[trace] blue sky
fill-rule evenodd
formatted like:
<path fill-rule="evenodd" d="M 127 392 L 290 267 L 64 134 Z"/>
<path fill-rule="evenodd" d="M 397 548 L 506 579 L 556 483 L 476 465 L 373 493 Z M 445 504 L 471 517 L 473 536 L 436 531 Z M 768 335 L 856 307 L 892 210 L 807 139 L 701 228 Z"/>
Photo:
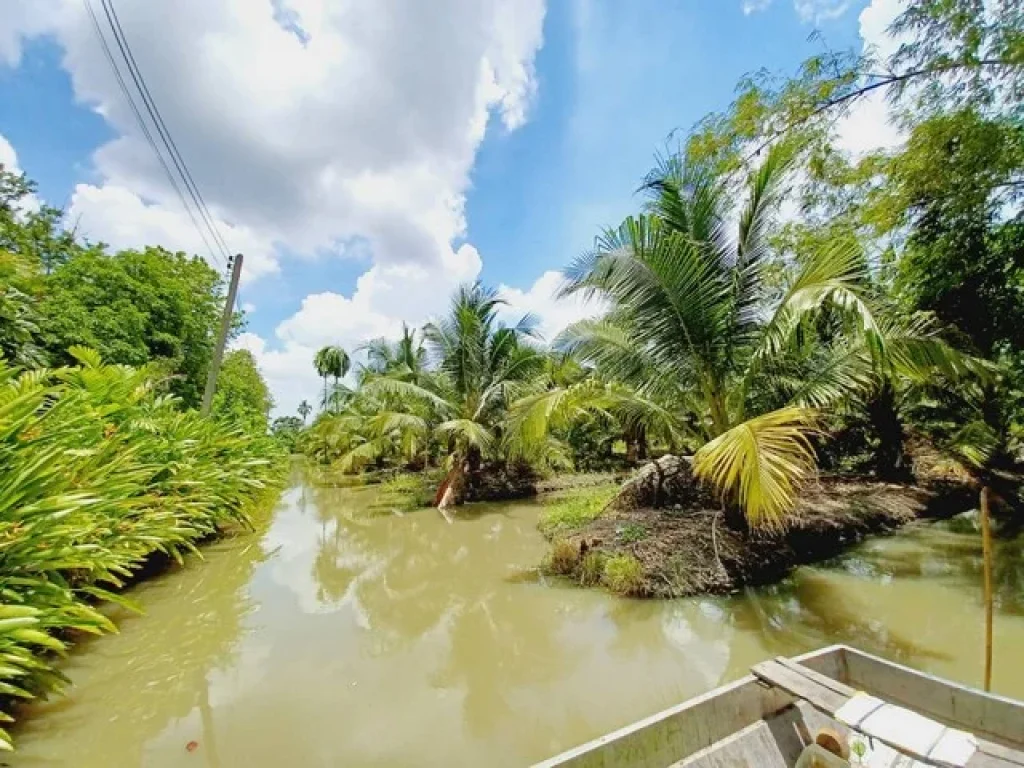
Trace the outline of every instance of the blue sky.
<path fill-rule="evenodd" d="M 317 345 L 336 340 L 349 346 L 440 310 L 455 283 L 475 277 L 507 287 L 513 311 L 539 311 L 550 333 L 587 309 L 554 305 L 542 276 L 567 264 L 603 227 L 616 224 L 638 206 L 633 192 L 672 129 L 685 131 L 707 113 L 726 108 L 742 75 L 763 68 L 786 75 L 823 46 L 860 49 L 864 0 L 539 0 L 449 0 L 417 6 L 398 0 L 347 11 L 331 0 L 255 1 L 243 13 L 225 0 L 121 0 L 117 6 L 148 83 L 233 251 L 244 250 L 251 265 L 240 300 L 250 308 L 248 333 L 239 343 L 256 353 L 284 412 L 317 390 L 306 360 Z M 139 135 L 78 1 L 26 0 L 0 27 L 0 154 L 39 182 L 41 198 L 65 208 L 83 233 L 122 248 L 155 241 L 173 248 L 198 249 L 200 243 Z M 894 6 L 897 0 L 874 0 L 873 6 Z"/>

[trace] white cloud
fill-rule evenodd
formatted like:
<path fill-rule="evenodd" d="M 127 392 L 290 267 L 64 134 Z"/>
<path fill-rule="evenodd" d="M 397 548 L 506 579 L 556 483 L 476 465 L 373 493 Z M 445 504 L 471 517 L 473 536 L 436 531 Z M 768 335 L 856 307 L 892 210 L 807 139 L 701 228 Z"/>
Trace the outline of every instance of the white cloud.
<path fill-rule="evenodd" d="M 500 285 L 500 291 L 507 304 L 500 312 L 501 317 L 508 323 L 515 323 L 528 312 L 538 317 L 539 331 L 545 341 L 550 342 L 566 327 L 574 322 L 600 314 L 605 308 L 595 301 L 587 302 L 578 297 L 555 299 L 563 280 L 562 274 L 557 271 L 547 271 L 540 276 L 529 289 L 525 291 L 504 285 Z"/>
<path fill-rule="evenodd" d="M 850 0 L 794 0 L 794 7 L 802 22 L 817 24 L 840 17 L 847 11 L 850 5 Z"/>
<path fill-rule="evenodd" d="M 67 216 L 81 236 L 94 241 L 102 241 L 119 250 L 157 243 L 170 250 L 179 250 L 204 256 L 218 267 L 226 267 L 223 257 L 212 258 L 199 232 L 191 224 L 184 210 L 144 202 L 138 195 L 121 186 L 108 184 L 99 187 L 80 183 L 73 192 Z M 243 281 L 249 282 L 279 269 L 271 244 L 245 227 L 236 227 L 220 221 L 219 229 L 224 238 L 238 251 L 245 253 Z"/>
<path fill-rule="evenodd" d="M 837 144 L 846 151 L 856 156 L 878 149 L 891 149 L 901 145 L 907 136 L 892 120 L 891 110 L 886 100 L 884 89 L 879 89 L 857 100 L 847 116 L 837 124 Z M 891 55 L 900 44 L 888 34 L 888 27 L 899 14 L 904 6 L 904 0 L 872 0 L 859 17 L 860 30 L 864 51 L 884 57 Z"/>
<path fill-rule="evenodd" d="M 0 165 L 10 173 L 19 174 L 23 172 L 19 165 L 16 152 L 14 148 L 6 138 L 0 133 Z M 38 211 L 41 206 L 40 200 L 34 194 L 30 194 L 19 202 L 18 209 L 23 212 L 31 212 Z"/>
<path fill-rule="evenodd" d="M 745 15 L 750 15 L 754 13 L 764 11 L 772 4 L 773 0 L 744 0 L 742 4 L 742 10 Z"/>
<path fill-rule="evenodd" d="M 118 4 L 121 23 L 154 98 L 232 251 L 244 251 L 249 281 L 278 270 L 277 248 L 309 257 L 342 256 L 356 241 L 373 259 L 350 297 L 327 291 L 308 296 L 299 311 L 278 326 L 272 345 L 247 333 L 242 342 L 254 348 L 285 412 L 317 390 L 308 391 L 310 351 L 327 339 L 353 346 L 372 335 L 393 332 L 402 320 L 417 322 L 444 307 L 452 286 L 480 274 L 480 256 L 471 244 L 453 245 L 466 235 L 465 197 L 475 156 L 493 114 L 508 131 L 525 122 L 536 88 L 533 59 L 542 42 L 544 0 L 393 0 L 359 3 L 336 0 L 180 0 L 176 2 Z M 200 252 L 205 250 L 124 101 L 80 0 L 0 1 L 0 64 L 17 65 L 25 38 L 50 34 L 62 48 L 76 99 L 98 112 L 119 136 L 94 152 L 95 183 L 77 186 L 69 212 L 83 233 L 121 248 L 151 243 Z"/>

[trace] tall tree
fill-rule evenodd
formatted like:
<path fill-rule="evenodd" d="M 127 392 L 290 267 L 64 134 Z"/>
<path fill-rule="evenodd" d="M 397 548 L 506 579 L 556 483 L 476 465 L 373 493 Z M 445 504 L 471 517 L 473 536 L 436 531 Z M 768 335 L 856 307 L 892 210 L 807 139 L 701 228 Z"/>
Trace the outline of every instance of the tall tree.
<path fill-rule="evenodd" d="M 870 378 L 872 362 L 885 353 L 886 338 L 872 305 L 866 260 L 854 240 L 837 238 L 821 245 L 775 289 L 769 242 L 770 225 L 779 203 L 780 184 L 793 154 L 777 144 L 746 180 L 745 199 L 734 234 L 730 232 L 729 181 L 714 164 L 689 165 L 681 154 L 665 157 L 643 186 L 649 197 L 648 212 L 601 236 L 595 249 L 568 268 L 565 293 L 600 297 L 612 307 L 603 319 L 578 323 L 567 330 L 559 342 L 619 380 L 632 383 L 642 397 L 668 404 L 678 426 L 700 445 L 694 460 L 695 471 L 722 491 L 731 524 L 774 524 L 792 507 L 798 486 L 816 466 L 810 437 L 816 425 L 816 408 L 838 401 L 852 388 L 863 387 Z M 829 365 L 804 367 L 798 380 L 791 376 L 818 324 L 828 319 L 848 340 L 835 346 L 836 355 Z M 925 365 L 950 351 L 938 339 L 922 333 L 888 352 L 911 364 Z"/>
<path fill-rule="evenodd" d="M 211 411 L 215 418 L 230 420 L 242 425 L 249 431 L 255 434 L 266 434 L 269 414 L 274 403 L 268 387 L 259 370 L 252 353 L 247 350 L 233 350 L 225 355 L 218 377 L 217 388 Z"/>
<path fill-rule="evenodd" d="M 328 389 L 328 377 L 333 377 L 336 389 L 340 379 L 346 375 L 350 368 L 350 359 L 347 353 L 341 346 L 329 345 L 319 349 L 314 358 L 314 365 L 318 373 L 324 380 L 324 392 L 321 405 L 326 411 L 330 404 L 330 395 Z"/>
<path fill-rule="evenodd" d="M 180 396 L 188 406 L 196 407 L 201 399 L 222 304 L 220 275 L 203 260 L 158 248 L 124 251 L 109 255 L 97 247 L 73 255 L 49 275 L 40 309 L 47 346 L 54 363 L 71 363 L 67 350 L 75 344 L 96 349 L 107 362 L 139 366 L 155 361 L 166 373 L 171 391 Z"/>
<path fill-rule="evenodd" d="M 312 411 L 312 406 L 304 398 L 300 403 L 296 411 L 301 415 L 302 423 L 305 424 L 307 418 Z"/>

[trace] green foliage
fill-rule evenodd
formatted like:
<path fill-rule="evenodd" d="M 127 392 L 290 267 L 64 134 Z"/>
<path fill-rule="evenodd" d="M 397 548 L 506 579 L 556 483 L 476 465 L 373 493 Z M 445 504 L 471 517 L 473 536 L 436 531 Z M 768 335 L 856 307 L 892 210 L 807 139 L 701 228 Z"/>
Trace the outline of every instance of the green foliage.
<path fill-rule="evenodd" d="M 304 427 L 302 419 L 292 416 L 285 416 L 274 419 L 270 427 L 272 435 L 285 450 L 290 454 L 298 451 L 300 437 Z"/>
<path fill-rule="evenodd" d="M 433 470 L 429 471 L 395 474 L 378 485 L 378 495 L 375 506 L 393 511 L 407 512 L 432 505 L 437 488 L 444 476 L 443 471 Z"/>
<path fill-rule="evenodd" d="M 155 248 L 109 254 L 94 248 L 80 252 L 54 270 L 46 280 L 45 294 L 40 307 L 47 345 L 54 363 L 71 363 L 67 350 L 76 344 L 95 348 L 109 362 L 137 366 L 155 362 L 171 377 L 168 387 L 190 407 L 199 406 L 222 306 L 220 275 L 199 258 Z"/>
<path fill-rule="evenodd" d="M 563 497 L 552 500 L 545 504 L 539 524 L 540 530 L 550 538 L 581 529 L 600 514 L 614 496 L 618 489 L 616 485 L 607 485 L 573 491 Z"/>
<path fill-rule="evenodd" d="M 268 388 L 259 371 L 252 353 L 246 350 L 232 350 L 225 355 L 218 377 L 217 388 L 210 411 L 215 418 L 242 425 L 250 432 L 261 435 L 266 433 L 269 413 L 273 405 L 273 400 Z"/>
<path fill-rule="evenodd" d="M 115 593 L 150 556 L 161 553 L 179 560 L 199 542 L 225 526 L 247 524 L 247 513 L 280 477 L 279 451 L 270 439 L 255 437 L 243 428 L 182 411 L 179 399 L 157 393 L 152 371 L 102 364 L 96 352 L 77 348 L 70 351 L 79 364 L 74 367 L 20 373 L 0 363 L 0 544 L 4 552 L 0 568 L 0 641 L 6 665 L 0 671 L 0 692 L 19 698 L 41 697 L 60 689 L 67 681 L 54 666 L 53 653 L 62 654 L 73 632 L 98 634 L 115 629 L 92 604 L 97 598 L 126 602 Z M 9 736 L 0 732 L 0 744 L 10 746 Z"/>
<path fill-rule="evenodd" d="M 601 582 L 611 591 L 622 596 L 635 596 L 641 594 L 643 587 L 643 568 L 641 562 L 631 555 L 621 553 L 608 557 L 604 562 L 604 568 Z"/>
<path fill-rule="evenodd" d="M 638 523 L 631 522 L 626 524 L 617 530 L 617 538 L 620 543 L 625 544 L 629 544 L 636 543 L 643 540 L 648 537 L 649 532 L 645 526 Z"/>

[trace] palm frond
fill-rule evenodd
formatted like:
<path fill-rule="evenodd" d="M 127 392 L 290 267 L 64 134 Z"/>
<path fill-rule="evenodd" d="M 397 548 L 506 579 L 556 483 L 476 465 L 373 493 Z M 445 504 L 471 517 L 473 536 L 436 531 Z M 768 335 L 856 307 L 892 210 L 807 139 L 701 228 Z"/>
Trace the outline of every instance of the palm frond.
<path fill-rule="evenodd" d="M 435 429 L 435 433 L 443 439 L 453 438 L 465 445 L 476 447 L 483 453 L 487 453 L 492 447 L 494 443 L 493 434 L 484 425 L 469 419 L 453 419 L 439 424 Z"/>
<path fill-rule="evenodd" d="M 752 418 L 730 429 L 698 450 L 694 458 L 694 470 L 696 475 L 718 489 L 726 503 L 736 503 L 741 507 L 752 526 L 777 527 L 784 524 L 785 517 L 794 507 L 798 487 L 814 473 L 816 456 L 808 436 L 814 432 L 815 414 L 811 409 L 791 406 Z"/>

